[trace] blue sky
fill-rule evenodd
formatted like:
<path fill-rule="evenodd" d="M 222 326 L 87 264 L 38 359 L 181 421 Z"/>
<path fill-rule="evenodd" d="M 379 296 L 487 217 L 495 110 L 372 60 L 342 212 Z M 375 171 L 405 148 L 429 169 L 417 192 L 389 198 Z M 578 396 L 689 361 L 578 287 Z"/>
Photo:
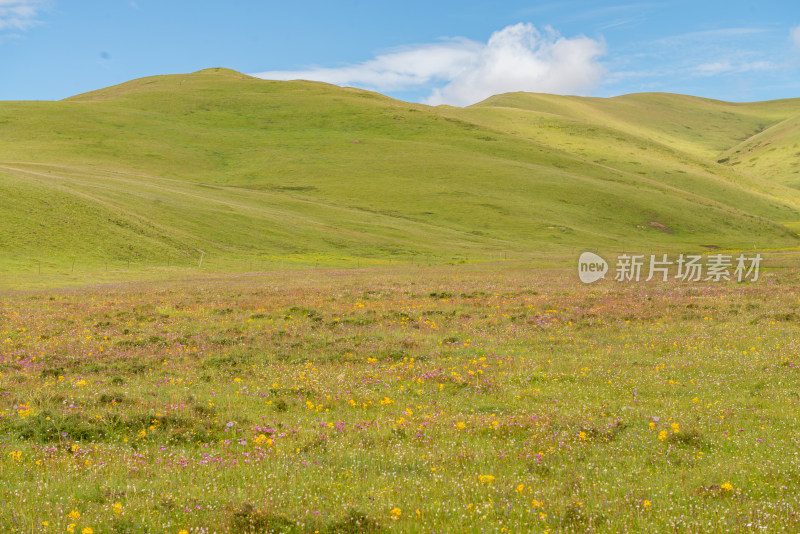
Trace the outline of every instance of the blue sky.
<path fill-rule="evenodd" d="M 436 104 L 468 105 L 495 93 L 521 90 L 597 96 L 610 96 L 641 91 L 665 91 L 736 101 L 800 97 L 800 1 L 705 1 L 601 2 L 585 0 L 555 2 L 517 1 L 485 2 L 438 0 L 396 2 L 357 0 L 318 1 L 90 0 L 0 0 L 0 100 L 59 99 L 144 76 L 185 72 L 220 66 L 273 79 L 314 79 L 375 90 L 405 100 Z"/>

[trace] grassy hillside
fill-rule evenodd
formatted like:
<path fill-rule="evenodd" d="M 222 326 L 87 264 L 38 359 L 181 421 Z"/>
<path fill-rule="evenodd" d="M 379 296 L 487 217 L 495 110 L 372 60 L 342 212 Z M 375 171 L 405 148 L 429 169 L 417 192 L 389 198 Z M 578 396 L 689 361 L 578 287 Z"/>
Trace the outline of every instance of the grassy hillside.
<path fill-rule="evenodd" d="M 479 123 L 503 129 L 507 133 L 569 152 L 590 161 L 634 174 L 778 220 L 788 220 L 793 210 L 782 207 L 776 212 L 775 200 L 797 205 L 800 195 L 775 180 L 766 180 L 748 173 L 734 172 L 722 165 L 726 160 L 720 156 L 720 150 L 749 135 L 754 124 L 760 124 L 757 131 L 761 131 L 774 121 L 781 125 L 783 117 L 800 110 L 800 99 L 752 104 L 733 104 L 678 95 L 660 94 L 639 94 L 607 99 L 568 97 L 520 93 L 496 96 L 471 108 L 455 111 Z"/>
<path fill-rule="evenodd" d="M 506 107 L 518 110 L 526 110 L 578 120 L 590 124 L 601 124 L 609 128 L 652 140 L 691 154 L 711 158 L 766 128 L 800 112 L 800 99 L 796 99 L 751 103 L 732 103 L 690 96 L 662 93 L 650 93 L 634 94 L 604 99 L 524 93 L 511 93 L 492 97 L 474 107 Z"/>
<path fill-rule="evenodd" d="M 795 189 L 800 189 L 800 112 L 798 114 L 779 123 L 751 137 L 727 151 L 721 159 L 725 163 L 735 167 L 740 171 L 784 184 Z"/>
<path fill-rule="evenodd" d="M 222 68 L 194 73 L 146 78 L 56 102 L 0 102 L 0 215 L 0 269 L 23 269 L 39 261 L 55 266 L 77 261 L 87 264 L 134 261 L 160 265 L 195 265 L 201 253 L 220 267 L 249 261 L 338 262 L 378 262 L 424 256 L 436 260 L 570 255 L 583 248 L 603 249 L 682 250 L 702 247 L 796 247 L 797 235 L 787 228 L 800 221 L 800 193 L 780 180 L 770 180 L 717 163 L 721 153 L 799 112 L 800 100 L 737 105 L 673 95 L 632 95 L 607 100 L 520 94 L 501 95 L 471 108 L 429 107 L 397 101 L 374 93 L 311 82 L 267 82 Z"/>

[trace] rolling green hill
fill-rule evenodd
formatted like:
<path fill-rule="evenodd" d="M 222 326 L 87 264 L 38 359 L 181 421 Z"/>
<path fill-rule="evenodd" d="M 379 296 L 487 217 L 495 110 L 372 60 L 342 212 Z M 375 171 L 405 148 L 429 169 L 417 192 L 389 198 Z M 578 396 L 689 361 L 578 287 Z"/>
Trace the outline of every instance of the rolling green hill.
<path fill-rule="evenodd" d="M 722 156 L 721 161 L 736 168 L 738 171 L 778 182 L 800 190 L 800 112 L 797 114 L 766 129 L 738 144 L 727 151 Z"/>
<path fill-rule="evenodd" d="M 766 177 L 724 155 L 790 122 L 800 111 L 800 100 L 734 104 L 676 95 L 644 94 L 605 99 L 526 94 L 499 95 L 470 108 L 430 107 L 398 101 L 375 93 L 312 82 L 268 82 L 225 69 L 210 69 L 196 73 L 145 78 L 56 102 L 1 102 L 0 114 L 0 269 L 26 269 L 36 261 L 52 264 L 146 261 L 152 265 L 194 265 L 201 253 L 223 268 L 252 260 L 301 262 L 377 262 L 423 256 L 436 260 L 570 255 L 581 249 L 678 250 L 707 248 L 797 247 L 796 225 L 800 219 L 800 194 L 788 174 Z M 791 173 L 783 145 L 773 156 L 776 172 Z"/>

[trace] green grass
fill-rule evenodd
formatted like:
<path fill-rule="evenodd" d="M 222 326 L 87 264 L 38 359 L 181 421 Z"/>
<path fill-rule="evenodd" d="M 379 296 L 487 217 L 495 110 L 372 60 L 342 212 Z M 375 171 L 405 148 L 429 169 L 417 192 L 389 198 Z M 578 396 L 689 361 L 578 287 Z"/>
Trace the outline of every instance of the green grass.
<path fill-rule="evenodd" d="M 567 97 L 543 94 L 519 93 L 510 93 L 490 98 L 474 107 L 505 107 L 569 118 L 591 124 L 599 124 L 671 147 L 693 155 L 711 158 L 755 134 L 800 112 L 800 100 L 792 99 L 750 103 L 732 103 L 690 96 L 665 93 L 646 93 L 626 95 L 607 99 L 595 98 Z"/>
<path fill-rule="evenodd" d="M 221 68 L 191 74 L 146 78 L 58 102 L 0 102 L 0 476 L 0 532 L 114 533 L 605 532 L 797 532 L 800 528 L 798 443 L 800 290 L 797 266 L 800 196 L 793 177 L 798 100 L 734 104 L 677 95 L 645 94 L 603 99 L 509 93 L 465 109 L 411 105 L 368 92 L 308 82 L 267 82 Z M 757 282 L 579 283 L 573 266 L 577 255 L 587 249 L 612 254 L 768 249 Z"/>
<path fill-rule="evenodd" d="M 0 522 L 3 532 L 66 532 L 167 532 L 557 532 L 795 532 L 800 528 L 797 459 L 800 374 L 797 256 L 769 255 L 758 283 L 578 283 L 573 270 L 477 265 L 325 271 L 309 270 L 64 289 L 4 292 L 0 318 Z"/>
<path fill-rule="evenodd" d="M 800 115 L 796 115 L 771 127 L 728 150 L 723 156 L 725 162 L 740 171 L 781 183 L 796 189 L 800 189 L 800 164 L 798 164 L 798 155 L 800 155 Z"/>
<path fill-rule="evenodd" d="M 696 250 L 704 244 L 728 249 L 797 247 L 797 230 L 786 227 L 800 220 L 800 194 L 782 179 L 768 179 L 717 163 L 718 155 L 749 137 L 757 128 L 768 128 L 800 109 L 798 101 L 732 104 L 673 95 L 632 95 L 605 100 L 543 95 L 503 95 L 469 108 L 429 107 L 396 101 L 374 93 L 310 82 L 269 82 L 219 68 L 196 73 L 146 78 L 57 102 L 5 102 L 0 105 L 0 189 L 6 202 L 0 207 L 0 268 L 8 274 L 38 272 L 40 263 L 51 272 L 71 271 L 74 262 L 89 271 L 104 271 L 106 264 L 189 268 L 201 257 L 221 270 L 239 270 L 252 263 L 348 264 L 538 258 L 546 256 L 570 258 L 585 247 L 607 250 L 635 247 L 662 250 Z"/>

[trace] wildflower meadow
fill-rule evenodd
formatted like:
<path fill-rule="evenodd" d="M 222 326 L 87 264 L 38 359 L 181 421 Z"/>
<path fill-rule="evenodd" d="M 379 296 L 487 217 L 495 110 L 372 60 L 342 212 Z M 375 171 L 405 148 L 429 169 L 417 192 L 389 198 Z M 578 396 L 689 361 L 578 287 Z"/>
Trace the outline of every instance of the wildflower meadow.
<path fill-rule="evenodd" d="M 773 263 L 755 283 L 651 281 L 631 285 L 608 280 L 582 285 L 575 270 L 494 264 L 271 272 L 70 288 L 3 291 L 0 321 L 0 520 L 2 532 L 134 533 L 579 532 L 800 532 L 800 283 L 796 271 Z"/>

